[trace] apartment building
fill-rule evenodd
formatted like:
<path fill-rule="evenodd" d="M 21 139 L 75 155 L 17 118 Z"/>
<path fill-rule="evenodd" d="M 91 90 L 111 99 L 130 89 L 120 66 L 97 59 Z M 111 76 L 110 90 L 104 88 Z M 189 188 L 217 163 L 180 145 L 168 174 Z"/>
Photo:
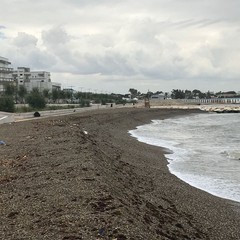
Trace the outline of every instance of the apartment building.
<path fill-rule="evenodd" d="M 13 80 L 16 82 L 18 87 L 22 85 L 25 86 L 28 92 L 31 92 L 33 88 L 38 88 L 41 93 L 45 88 L 51 92 L 55 89 L 61 89 L 61 83 L 51 82 L 51 77 L 50 72 L 42 71 L 31 71 L 30 68 L 22 67 L 18 67 L 17 70 L 13 71 L 12 77 L 13 75 Z"/>
<path fill-rule="evenodd" d="M 13 80 L 12 76 L 13 68 L 10 67 L 11 63 L 7 58 L 1 57 L 0 58 L 0 92 L 2 92 L 4 91 L 4 87 L 6 83 L 14 83 Z"/>
<path fill-rule="evenodd" d="M 50 72 L 44 71 L 31 71 L 30 68 L 24 67 L 18 67 L 15 71 L 14 69 L 10 67 L 11 63 L 7 58 L 1 57 L 0 58 L 0 93 L 5 91 L 4 90 L 7 83 L 11 83 L 18 87 L 22 85 L 23 86 L 25 86 L 28 92 L 31 92 L 33 88 L 38 88 L 41 93 L 45 89 L 49 90 L 49 92 L 51 92 L 55 89 L 59 90 L 61 89 L 61 85 L 60 83 L 52 82 L 51 80 L 51 76 Z"/>

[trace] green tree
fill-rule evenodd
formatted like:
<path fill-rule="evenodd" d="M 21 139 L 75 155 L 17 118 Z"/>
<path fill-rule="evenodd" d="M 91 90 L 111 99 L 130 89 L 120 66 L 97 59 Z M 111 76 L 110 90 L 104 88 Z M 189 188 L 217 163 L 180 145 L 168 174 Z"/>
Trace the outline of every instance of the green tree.
<path fill-rule="evenodd" d="M 192 92 L 192 93 L 195 98 L 196 98 L 197 96 L 198 98 L 201 93 L 201 91 L 196 89 L 195 88 Z"/>
<path fill-rule="evenodd" d="M 211 93 L 209 90 L 206 94 L 206 98 L 209 99 L 210 99 L 212 94 Z"/>
<path fill-rule="evenodd" d="M 46 104 L 43 94 L 42 96 L 37 88 L 34 89 L 33 89 L 31 93 L 27 96 L 27 102 L 32 108 L 37 109 L 41 109 L 45 108 Z"/>
<path fill-rule="evenodd" d="M 15 106 L 14 102 L 13 97 L 9 96 L 4 96 L 0 98 L 0 111 L 10 112 L 14 112 L 15 108 Z"/>
<path fill-rule="evenodd" d="M 185 98 L 188 99 L 192 99 L 193 97 L 192 96 L 192 92 L 189 90 L 185 90 Z"/>
<path fill-rule="evenodd" d="M 15 92 L 15 86 L 13 84 L 9 83 L 8 82 L 5 86 L 5 95 L 9 96 L 13 96 Z"/>
<path fill-rule="evenodd" d="M 67 97 L 66 92 L 62 90 L 60 91 L 59 92 L 59 99 L 65 100 Z"/>
<path fill-rule="evenodd" d="M 49 89 L 43 89 L 43 94 L 44 98 L 48 100 L 50 96 L 50 92 Z"/>
<path fill-rule="evenodd" d="M 53 102 L 56 102 L 60 97 L 60 91 L 56 89 L 53 89 L 52 92 L 52 98 Z"/>
<path fill-rule="evenodd" d="M 20 99 L 20 102 L 23 103 L 25 102 L 25 98 L 27 94 L 27 90 L 25 86 L 21 85 L 20 84 L 18 91 L 18 95 Z"/>
<path fill-rule="evenodd" d="M 171 95 L 172 98 L 175 99 L 184 99 L 185 98 L 185 94 L 183 90 L 177 89 L 173 89 Z"/>
<path fill-rule="evenodd" d="M 80 103 L 80 106 L 83 107 L 89 107 L 90 106 L 90 102 L 91 101 L 87 100 L 82 99 Z"/>
<path fill-rule="evenodd" d="M 138 92 L 138 90 L 133 88 L 130 88 L 129 91 L 131 94 L 132 99 L 133 98 L 137 96 Z"/>

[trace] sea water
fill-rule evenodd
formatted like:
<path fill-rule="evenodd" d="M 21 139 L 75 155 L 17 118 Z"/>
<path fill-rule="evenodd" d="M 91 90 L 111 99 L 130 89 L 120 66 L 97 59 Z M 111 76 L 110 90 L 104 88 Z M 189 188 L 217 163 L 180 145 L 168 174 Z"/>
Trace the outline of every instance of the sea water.
<path fill-rule="evenodd" d="M 224 198 L 234 200 L 240 202 L 240 114 L 222 114 L 211 113 L 207 114 L 197 114 L 162 120 L 153 120 L 151 124 L 143 125 L 134 130 L 130 131 L 130 134 L 138 139 L 139 141 L 169 149 L 171 151 L 166 151 L 166 156 L 169 162 L 168 166 L 171 173 L 175 175 L 179 178 L 193 186 L 206 191 L 214 195 Z"/>

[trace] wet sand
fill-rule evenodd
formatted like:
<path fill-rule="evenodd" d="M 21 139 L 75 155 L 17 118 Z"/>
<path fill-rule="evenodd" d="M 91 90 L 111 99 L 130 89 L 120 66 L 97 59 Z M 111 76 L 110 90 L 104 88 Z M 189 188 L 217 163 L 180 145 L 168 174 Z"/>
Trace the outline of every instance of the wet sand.
<path fill-rule="evenodd" d="M 190 186 L 169 173 L 163 149 L 138 142 L 128 134 L 128 131 L 153 119 L 162 119 L 197 112 L 199 110 L 147 109 L 122 109 L 100 110 L 73 115 L 0 125 L 0 139 L 6 142 L 7 146 L 0 146 L 0 239 L 63 239 L 80 239 L 89 240 L 94 239 L 117 240 L 194 239 L 240 239 L 240 207 L 239 203 L 218 198 Z"/>

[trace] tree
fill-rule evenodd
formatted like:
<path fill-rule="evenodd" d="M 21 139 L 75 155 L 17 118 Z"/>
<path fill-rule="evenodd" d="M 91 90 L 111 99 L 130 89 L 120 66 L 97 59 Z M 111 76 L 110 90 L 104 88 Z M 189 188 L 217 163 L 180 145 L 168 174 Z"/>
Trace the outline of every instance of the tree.
<path fill-rule="evenodd" d="M 210 99 L 212 94 L 211 93 L 209 90 L 206 94 L 206 98 L 209 99 Z"/>
<path fill-rule="evenodd" d="M 43 89 L 43 94 L 44 98 L 48 100 L 50 96 L 50 94 L 49 89 Z"/>
<path fill-rule="evenodd" d="M 185 98 L 188 99 L 192 99 L 193 97 L 192 96 L 192 92 L 189 90 L 185 90 Z"/>
<path fill-rule="evenodd" d="M 53 102 L 55 102 L 59 99 L 60 95 L 60 91 L 56 89 L 53 89 L 52 92 L 52 98 Z"/>
<path fill-rule="evenodd" d="M 193 96 L 196 98 L 200 96 L 201 95 L 201 91 L 196 89 L 195 88 L 192 92 Z"/>
<path fill-rule="evenodd" d="M 147 98 L 149 99 L 154 93 L 150 91 L 148 91 L 146 95 Z"/>
<path fill-rule="evenodd" d="M 37 88 L 35 89 L 33 89 L 31 93 L 27 96 L 27 102 L 32 108 L 37 109 L 42 109 L 46 106 L 46 102 L 45 101 L 44 96 L 42 96 Z"/>
<path fill-rule="evenodd" d="M 21 99 L 20 102 L 23 103 L 25 102 L 25 98 L 27 94 L 27 90 L 25 86 L 21 85 L 20 84 L 18 91 L 18 95 L 20 98 Z"/>
<path fill-rule="evenodd" d="M 163 94 L 163 91 L 157 91 L 153 94 L 156 95 Z"/>
<path fill-rule="evenodd" d="M 15 108 L 15 106 L 14 102 L 13 97 L 9 96 L 4 96 L 0 98 L 0 111 L 10 112 L 14 112 Z"/>
<path fill-rule="evenodd" d="M 177 89 L 173 89 L 171 95 L 172 98 L 175 99 L 184 99 L 185 98 L 185 94 L 183 90 Z"/>
<path fill-rule="evenodd" d="M 61 90 L 62 91 L 58 91 L 59 97 L 59 99 L 65 100 L 66 99 L 66 95 L 65 91 Z"/>
<path fill-rule="evenodd" d="M 15 92 L 15 86 L 13 84 L 9 83 L 8 82 L 5 86 L 5 95 L 9 96 L 13 96 Z"/>
<path fill-rule="evenodd" d="M 138 90 L 133 88 L 130 88 L 129 91 L 131 94 L 132 99 L 133 98 L 137 96 L 138 92 Z"/>

